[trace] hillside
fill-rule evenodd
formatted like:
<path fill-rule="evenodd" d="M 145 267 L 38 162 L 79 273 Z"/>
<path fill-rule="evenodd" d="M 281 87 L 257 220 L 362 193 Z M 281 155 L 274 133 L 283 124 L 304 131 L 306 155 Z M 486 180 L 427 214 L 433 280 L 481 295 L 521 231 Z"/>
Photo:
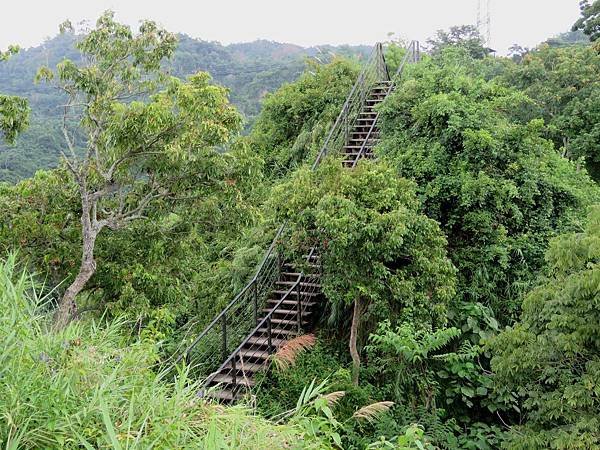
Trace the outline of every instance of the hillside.
<path fill-rule="evenodd" d="M 364 57 L 371 49 L 367 46 L 329 46 L 305 48 L 296 45 L 260 40 L 254 42 L 233 44 L 225 46 L 217 42 L 207 42 L 179 34 L 179 44 L 173 59 L 168 63 L 173 74 L 182 78 L 199 71 L 209 71 L 215 82 L 230 89 L 231 102 L 244 114 L 247 130 L 260 110 L 261 101 L 267 93 L 275 91 L 283 84 L 295 80 L 304 70 L 306 58 L 316 57 L 323 62 L 329 61 L 334 54 Z M 47 65 L 52 68 L 66 57 L 78 62 L 80 57 L 73 45 L 76 38 L 73 34 L 62 34 L 49 39 L 39 46 L 24 50 L 0 66 L 0 86 L 3 93 L 17 95 L 28 98 L 32 111 L 31 124 L 27 131 L 20 136 L 15 145 L 0 144 L 0 181 L 14 182 L 31 176 L 39 169 L 55 167 L 59 158 L 59 152 L 64 144 L 59 126 L 61 95 L 46 84 L 33 82 L 39 66 Z"/>
<path fill-rule="evenodd" d="M 11 143 L 27 124 L 26 102 L 3 92 L 27 94 L 35 123 L 19 143 L 21 169 L 33 170 L 44 156 L 51 166 L 61 145 L 56 119 L 58 106 L 78 123 L 66 123 L 64 163 L 13 183 L 0 182 L 0 441 L 8 448 L 277 450 L 600 450 L 600 175 L 600 135 L 600 0 L 582 4 L 582 17 L 574 25 L 589 41 L 567 32 L 530 49 L 514 45 L 510 57 L 492 56 L 475 26 L 454 26 L 428 41 L 425 53 L 418 41 L 376 43 L 366 59 L 353 57 L 363 48 L 307 48 L 264 41 L 226 46 L 176 35 L 148 20 L 133 29 L 106 10 L 83 36 L 63 35 L 13 58 L 15 48 L 0 54 L 1 64 L 12 57 L 0 87 L 0 137 Z M 57 90 L 29 82 L 36 66 L 48 64 L 38 75 Z M 60 62 L 60 48 L 77 60 Z M 83 56 L 65 49 L 73 45 Z"/>

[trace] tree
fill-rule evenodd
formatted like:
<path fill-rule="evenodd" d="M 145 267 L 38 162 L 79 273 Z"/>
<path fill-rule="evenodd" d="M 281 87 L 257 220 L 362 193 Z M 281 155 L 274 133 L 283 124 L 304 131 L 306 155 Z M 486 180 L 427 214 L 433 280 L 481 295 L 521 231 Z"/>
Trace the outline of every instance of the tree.
<path fill-rule="evenodd" d="M 519 92 L 485 80 L 477 71 L 478 66 L 461 48 L 449 48 L 438 57 L 426 60 L 406 72 L 403 82 L 384 103 L 380 109 L 382 141 L 375 151 L 398 169 L 400 175 L 416 180 L 425 215 L 439 222 L 448 239 L 450 257 L 459 271 L 459 296 L 465 302 L 480 302 L 492 308 L 497 317 L 506 323 L 518 314 L 521 290 L 535 278 L 535 274 L 543 264 L 543 257 L 549 237 L 570 225 L 586 206 L 600 198 L 600 192 L 586 174 L 558 154 L 550 142 L 542 137 L 543 122 L 539 120 L 517 121 L 514 113 L 529 106 L 532 101 Z"/>
<path fill-rule="evenodd" d="M 29 108 L 27 100 L 17 96 L 13 96 L 5 95 L 0 93 L 0 130 L 5 140 L 9 143 L 13 143 L 17 135 L 27 127 L 29 115 Z M 16 46 L 10 46 L 6 52 L 0 52 L 0 62 L 5 61 L 12 55 L 17 53 L 20 49 Z"/>
<path fill-rule="evenodd" d="M 361 360 L 357 343 L 364 323 L 372 324 L 391 317 L 399 321 L 411 321 L 419 328 L 430 329 L 445 324 L 446 304 L 454 293 L 454 268 L 446 256 L 445 247 L 446 242 L 436 223 L 418 212 L 419 207 L 414 184 L 399 177 L 386 165 L 363 162 L 354 170 L 343 169 L 336 159 L 325 164 L 315 173 L 302 168 L 290 181 L 277 187 L 273 199 L 280 216 L 292 224 L 290 241 L 298 253 L 312 245 L 318 247 L 323 263 L 323 292 L 330 302 L 333 311 L 352 307 L 349 347 L 353 363 L 353 380 L 357 385 Z"/>
<path fill-rule="evenodd" d="M 265 159 L 267 170 L 275 175 L 281 176 L 304 161 L 308 155 L 316 155 L 319 149 L 325 134 L 339 112 L 358 73 L 357 65 L 345 59 L 335 58 L 331 64 L 323 65 L 312 62 L 305 73 L 294 83 L 287 84 L 274 93 L 265 98 L 262 109 L 250 136 L 252 144 Z"/>
<path fill-rule="evenodd" d="M 584 33 L 589 36 L 590 40 L 593 42 L 600 39 L 600 0 L 595 0 L 591 5 L 589 0 L 581 0 L 580 3 L 581 16 L 573 26 L 571 31 L 583 30 Z"/>
<path fill-rule="evenodd" d="M 522 61 L 525 56 L 531 51 L 530 49 L 526 47 L 522 47 L 521 45 L 514 43 L 509 49 L 509 55 L 513 61 L 518 63 Z"/>
<path fill-rule="evenodd" d="M 171 77 L 161 66 L 162 61 L 172 55 L 176 44 L 176 38 L 150 21 L 144 21 L 135 35 L 130 28 L 115 21 L 110 10 L 99 18 L 94 28 L 75 45 L 84 55 L 84 65 L 78 66 L 68 59 L 57 65 L 56 74 L 47 68 L 40 68 L 39 78 L 51 81 L 67 95 L 62 128 L 68 150 L 62 153 L 63 160 L 77 186 L 81 203 L 82 256 L 79 271 L 63 295 L 55 317 L 57 326 L 64 326 L 76 311 L 76 297 L 96 271 L 94 251 L 98 234 L 106 227 L 115 230 L 126 228 L 133 221 L 143 218 L 150 205 L 161 199 L 169 199 L 191 187 L 201 174 L 195 172 L 207 152 L 211 152 L 215 146 L 224 144 L 241 123 L 240 115 L 230 106 L 224 89 L 210 84 L 208 74 L 198 73 L 185 82 Z M 84 143 L 77 142 L 70 124 L 75 117 L 86 136 Z"/>
<path fill-rule="evenodd" d="M 427 40 L 427 44 L 429 47 L 430 54 L 437 55 L 445 48 L 452 47 L 460 47 L 466 49 L 469 53 L 471 57 L 478 59 L 482 59 L 488 54 L 490 50 L 485 48 L 483 38 L 476 27 L 472 25 L 464 25 L 460 26 L 453 26 L 448 31 L 442 30 L 438 30 L 435 37 Z"/>
<path fill-rule="evenodd" d="M 553 240 L 546 255 L 548 266 L 545 278 L 525 297 L 522 314 L 518 323 L 500 334 L 491 344 L 495 355 L 492 361 L 497 386 L 510 388 L 517 397 L 523 414 L 522 425 L 515 425 L 511 430 L 508 448 L 531 449 L 600 449 L 600 209 L 597 205 L 591 212 L 584 231 L 562 235 Z"/>
<path fill-rule="evenodd" d="M 584 159 L 590 169 L 596 167 L 600 162 L 600 127 L 597 117 L 600 106 L 600 55 L 588 45 L 554 47 L 544 44 L 525 56 L 521 64 L 515 65 L 507 65 L 497 80 L 520 90 L 533 99 L 535 103 L 529 118 L 541 117 L 546 121 L 545 135 L 554 141 L 556 148 L 561 148 L 561 153 L 573 160 Z"/>

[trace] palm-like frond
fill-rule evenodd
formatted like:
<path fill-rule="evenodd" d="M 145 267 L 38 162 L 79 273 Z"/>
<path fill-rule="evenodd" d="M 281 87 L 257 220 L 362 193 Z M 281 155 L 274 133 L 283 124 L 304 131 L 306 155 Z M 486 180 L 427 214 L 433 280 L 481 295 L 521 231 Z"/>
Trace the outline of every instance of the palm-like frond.
<path fill-rule="evenodd" d="M 359 419 L 364 419 L 370 422 L 372 422 L 380 415 L 386 412 L 393 406 L 394 402 L 388 401 L 383 401 L 381 402 L 377 402 L 363 407 L 356 411 L 353 415 L 354 418 Z"/>
<path fill-rule="evenodd" d="M 276 366 L 280 370 L 285 370 L 294 364 L 297 357 L 307 349 L 315 345 L 316 341 L 316 338 L 314 334 L 305 334 L 292 339 L 281 346 L 272 358 Z"/>

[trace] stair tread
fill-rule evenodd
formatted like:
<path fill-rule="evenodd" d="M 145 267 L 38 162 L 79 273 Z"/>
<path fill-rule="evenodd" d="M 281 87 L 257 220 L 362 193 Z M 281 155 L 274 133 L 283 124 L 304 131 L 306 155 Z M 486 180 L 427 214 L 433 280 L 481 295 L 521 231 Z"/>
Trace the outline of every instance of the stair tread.
<path fill-rule="evenodd" d="M 250 338 L 249 337 L 248 343 L 255 345 L 267 345 L 268 343 L 268 338 L 266 337 L 254 336 Z M 271 344 L 276 347 L 278 347 L 284 344 L 284 343 L 288 341 L 284 339 L 272 338 L 271 340 Z"/>
<path fill-rule="evenodd" d="M 296 335 L 296 330 L 290 330 L 278 328 L 272 328 L 271 331 L 272 335 L 288 334 L 289 335 Z M 257 332 L 264 333 L 268 333 L 268 329 L 266 328 L 261 328 L 257 330 L 259 331 Z"/>
<path fill-rule="evenodd" d="M 231 390 L 223 389 L 217 389 L 219 390 L 214 390 L 206 393 L 206 396 L 209 397 L 221 400 L 226 400 L 230 401 L 235 400 L 240 398 L 239 394 L 234 394 Z"/>
<path fill-rule="evenodd" d="M 287 324 L 296 326 L 297 325 L 297 321 L 294 319 L 281 319 L 271 318 L 271 322 L 273 323 L 282 324 Z"/>
<path fill-rule="evenodd" d="M 288 290 L 273 290 L 272 293 L 279 294 L 285 294 L 289 292 L 289 288 Z M 316 296 L 320 294 L 318 293 L 313 293 L 305 292 L 301 291 L 301 295 Z M 295 295 L 295 291 L 291 292 L 290 291 L 290 295 Z"/>
<path fill-rule="evenodd" d="M 270 353 L 267 351 L 260 350 L 254 349 L 243 349 L 239 350 L 238 355 L 245 357 L 262 359 L 266 359 L 269 357 Z"/>
<path fill-rule="evenodd" d="M 319 287 L 321 287 L 322 286 L 318 283 L 306 282 L 303 281 L 299 283 L 301 287 L 302 286 Z M 297 282 L 291 281 L 278 280 L 277 282 L 276 280 L 276 284 L 291 285 L 293 285 Z"/>
<path fill-rule="evenodd" d="M 254 379 L 247 377 L 242 376 L 244 375 L 236 375 L 235 380 L 235 384 L 233 375 L 221 373 L 219 373 L 211 378 L 210 383 L 216 383 L 233 384 L 246 386 L 251 387 L 255 385 Z"/>
<path fill-rule="evenodd" d="M 265 368 L 264 364 L 244 362 L 243 365 L 240 361 L 236 362 L 236 371 L 256 372 Z M 228 369 L 231 371 L 233 368 L 230 362 L 228 365 L 223 368 Z"/>
<path fill-rule="evenodd" d="M 295 309 L 285 309 L 279 308 L 274 311 L 274 313 L 281 314 L 293 314 L 293 315 L 297 314 L 297 310 Z M 266 308 L 261 311 L 268 314 L 270 312 L 274 309 L 270 308 Z M 312 314 L 312 311 L 303 311 L 301 316 L 304 316 Z"/>
<path fill-rule="evenodd" d="M 280 304 L 285 305 L 296 305 L 298 301 L 294 300 L 285 300 Z M 317 303 L 315 302 L 300 301 L 303 306 L 310 307 L 314 306 Z M 268 301 L 267 299 L 267 303 L 272 303 L 276 304 L 280 302 L 280 300 L 273 299 L 269 299 Z"/>

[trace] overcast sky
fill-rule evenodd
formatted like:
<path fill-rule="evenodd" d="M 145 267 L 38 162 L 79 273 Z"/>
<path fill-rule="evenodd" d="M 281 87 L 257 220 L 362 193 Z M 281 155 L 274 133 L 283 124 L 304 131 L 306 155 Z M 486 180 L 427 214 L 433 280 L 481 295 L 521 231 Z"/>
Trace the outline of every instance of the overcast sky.
<path fill-rule="evenodd" d="M 185 33 L 193 37 L 230 43 L 265 39 L 298 44 L 305 46 L 320 44 L 370 44 L 385 39 L 389 31 L 405 38 L 424 40 L 434 34 L 435 30 L 453 25 L 476 23 L 477 0 L 211 0 L 36 0 L 13 0 L 0 6 L 0 50 L 12 43 L 27 47 L 39 44 L 47 37 L 54 36 L 58 30 L 58 24 L 68 18 L 75 24 L 83 19 L 94 20 L 103 10 L 110 9 L 116 11 L 119 20 L 136 25 L 140 19 L 152 18 L 171 31 Z M 568 30 L 579 14 L 578 0 L 491 0 L 491 46 L 504 53 L 511 44 L 516 43 L 531 47 L 551 36 Z"/>

